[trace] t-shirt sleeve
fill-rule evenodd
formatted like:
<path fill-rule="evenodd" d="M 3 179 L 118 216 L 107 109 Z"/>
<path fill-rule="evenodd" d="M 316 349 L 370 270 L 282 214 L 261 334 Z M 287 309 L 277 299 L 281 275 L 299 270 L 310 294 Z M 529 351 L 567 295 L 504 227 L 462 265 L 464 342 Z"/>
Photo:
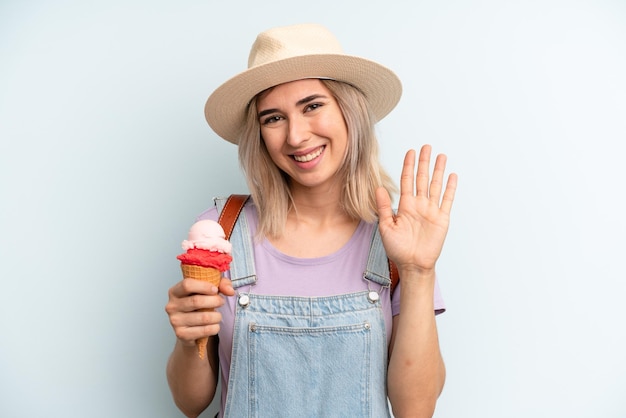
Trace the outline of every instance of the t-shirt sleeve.
<path fill-rule="evenodd" d="M 434 304 L 435 314 L 438 315 L 445 312 L 446 308 L 441 292 L 438 281 L 437 279 L 435 283 L 434 298 Z M 394 316 L 400 314 L 400 293 L 402 281 L 401 279 L 393 293 L 392 300 L 392 315 Z"/>
<path fill-rule="evenodd" d="M 212 220 L 217 222 L 219 215 L 218 217 L 217 207 L 213 206 L 207 209 L 196 217 L 196 221 L 205 220 L 207 219 Z"/>

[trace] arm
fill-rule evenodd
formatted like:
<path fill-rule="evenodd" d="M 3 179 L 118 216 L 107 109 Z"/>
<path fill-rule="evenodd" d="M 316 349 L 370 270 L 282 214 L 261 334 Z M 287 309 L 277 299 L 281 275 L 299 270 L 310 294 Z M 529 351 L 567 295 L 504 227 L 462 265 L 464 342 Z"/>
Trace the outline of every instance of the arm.
<path fill-rule="evenodd" d="M 213 398 L 217 387 L 219 366 L 217 352 L 217 335 L 222 316 L 218 311 L 206 312 L 197 311 L 203 308 L 217 308 L 224 303 L 222 296 L 217 293 L 218 289 L 208 283 L 192 279 L 185 279 L 170 289 L 168 303 L 165 308 L 177 338 L 176 344 L 168 362 L 166 372 L 169 385 L 175 402 L 179 409 L 188 417 L 196 417 L 209 405 Z M 206 336 L 210 337 L 207 346 L 207 357 L 201 360 L 195 343 L 196 339 Z M 233 295 L 234 291 L 228 279 L 222 279 L 219 289 L 222 294 Z"/>
<path fill-rule="evenodd" d="M 389 397 L 396 417 L 432 417 L 435 409 L 437 399 L 443 388 L 445 380 L 445 367 L 440 351 L 433 302 L 434 285 L 430 286 L 431 277 L 422 277 L 425 284 L 409 282 L 404 274 L 400 297 L 401 299 L 402 312 L 394 317 L 388 374 L 388 387 Z M 434 283 L 434 273 L 431 281 Z"/>
<path fill-rule="evenodd" d="M 217 368 L 209 361 L 199 358 L 197 348 L 193 346 L 187 346 L 178 339 L 167 365 L 167 378 L 174 401 L 178 408 L 188 417 L 197 417 L 211 402 L 214 396 L 217 385 Z M 216 343 L 215 338 L 210 338 L 207 345 L 208 355 L 212 357 L 216 354 Z"/>
<path fill-rule="evenodd" d="M 415 166 L 415 152 L 411 150 L 406 155 L 402 172 L 400 200 L 397 215 L 392 212 L 389 194 L 382 187 L 376 192 L 381 235 L 388 257 L 396 263 L 402 282 L 400 300 L 402 313 L 394 318 L 388 374 L 388 394 L 396 417 L 431 417 L 445 380 L 445 368 L 440 352 L 433 303 L 435 280 L 435 266 L 441 252 L 449 224 L 449 217 L 458 179 L 454 173 L 450 175 L 442 197 L 442 192 L 446 159 L 444 155 L 438 155 L 434 168 L 432 181 L 429 185 L 430 146 L 425 145 L 421 150 L 416 176 L 413 175 Z"/>

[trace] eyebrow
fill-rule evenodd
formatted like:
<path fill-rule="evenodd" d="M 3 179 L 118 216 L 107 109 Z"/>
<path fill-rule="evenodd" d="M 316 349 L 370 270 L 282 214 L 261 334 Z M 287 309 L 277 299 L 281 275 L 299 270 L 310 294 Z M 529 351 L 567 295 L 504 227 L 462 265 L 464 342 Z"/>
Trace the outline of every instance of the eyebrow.
<path fill-rule="evenodd" d="M 311 95 L 301 99 L 296 102 L 296 106 L 300 106 L 310 102 L 317 99 L 323 98 L 327 98 L 327 96 L 320 94 L 313 94 Z M 258 118 L 262 118 L 262 117 L 272 113 L 278 112 L 280 110 L 276 109 L 272 108 L 273 109 L 267 109 L 262 111 L 258 113 Z"/>

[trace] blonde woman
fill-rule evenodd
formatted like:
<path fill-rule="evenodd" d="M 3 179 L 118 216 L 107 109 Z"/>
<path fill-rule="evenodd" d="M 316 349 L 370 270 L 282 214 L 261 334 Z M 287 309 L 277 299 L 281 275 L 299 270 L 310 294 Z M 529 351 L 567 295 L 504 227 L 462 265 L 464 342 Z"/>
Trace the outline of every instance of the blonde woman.
<path fill-rule="evenodd" d="M 248 69 L 225 82 L 209 97 L 204 112 L 211 128 L 225 140 L 238 144 L 241 165 L 247 178 L 251 196 L 240 215 L 233 243 L 233 266 L 218 288 L 187 278 L 170 288 L 166 309 L 177 339 L 166 370 L 174 401 L 187 416 L 198 416 L 214 398 L 219 378 L 222 382 L 220 417 L 300 417 L 390 417 L 389 403 L 396 417 L 431 417 L 444 384 L 445 369 L 439 346 L 435 315 L 445 310 L 436 281 L 435 266 L 445 240 L 457 182 L 454 173 L 445 178 L 446 156 L 437 156 L 431 176 L 429 146 L 407 151 L 402 171 L 398 209 L 393 212 L 390 199 L 397 189 L 380 164 L 374 125 L 394 108 L 401 96 L 401 83 L 391 70 L 372 61 L 345 54 L 335 37 L 321 25 L 308 24 L 274 28 L 259 34 L 251 49 Z M 209 336 L 206 360 L 199 359 L 194 341 Z M 198 218 L 217 219 L 224 202 L 218 201 Z M 401 281 L 392 293 L 388 259 L 396 265 Z M 215 312 L 199 312 L 200 308 L 217 308 Z"/>

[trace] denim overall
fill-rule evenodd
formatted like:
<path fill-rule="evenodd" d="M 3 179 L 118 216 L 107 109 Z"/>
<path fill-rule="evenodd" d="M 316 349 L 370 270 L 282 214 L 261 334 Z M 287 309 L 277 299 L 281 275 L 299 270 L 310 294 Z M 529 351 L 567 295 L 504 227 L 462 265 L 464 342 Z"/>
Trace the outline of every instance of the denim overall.
<path fill-rule="evenodd" d="M 224 416 L 228 418 L 257 417 L 362 417 L 381 418 L 390 417 L 386 389 L 387 353 L 385 324 L 378 293 L 382 287 L 388 287 L 390 283 L 387 259 L 377 227 L 374 230 L 367 267 L 364 276 L 369 290 L 327 297 L 299 297 L 258 295 L 253 293 L 253 286 L 256 280 L 252 239 L 244 210 L 241 214 L 231 236 L 234 256 L 230 271 L 233 286 L 238 292 L 233 339 L 232 360 Z M 218 211 L 222 210 L 224 201 L 216 199 Z"/>

